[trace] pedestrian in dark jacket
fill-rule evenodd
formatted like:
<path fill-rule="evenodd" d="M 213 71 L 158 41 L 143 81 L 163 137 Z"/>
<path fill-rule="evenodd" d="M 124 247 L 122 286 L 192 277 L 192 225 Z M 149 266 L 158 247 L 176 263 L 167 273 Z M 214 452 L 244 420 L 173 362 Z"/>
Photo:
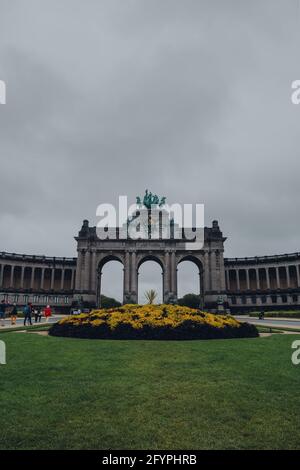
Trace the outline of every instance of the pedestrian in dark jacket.
<path fill-rule="evenodd" d="M 24 306 L 23 310 L 24 316 L 24 327 L 26 324 L 27 319 L 30 325 L 32 325 L 31 316 L 31 306 L 28 302 L 28 304 Z"/>
<path fill-rule="evenodd" d="M 17 308 L 16 304 L 14 304 L 11 310 L 10 315 L 11 320 L 11 324 L 14 325 L 16 324 L 17 314 L 18 314 L 17 309 Z"/>
<path fill-rule="evenodd" d="M 40 308 L 36 308 L 34 311 L 35 319 L 35 323 L 40 322 L 41 322 L 41 319 L 42 315 L 41 310 Z"/>

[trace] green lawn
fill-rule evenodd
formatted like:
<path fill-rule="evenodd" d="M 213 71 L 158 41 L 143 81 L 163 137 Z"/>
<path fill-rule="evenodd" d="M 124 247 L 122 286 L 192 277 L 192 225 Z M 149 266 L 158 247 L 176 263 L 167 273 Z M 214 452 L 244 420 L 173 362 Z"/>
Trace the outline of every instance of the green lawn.
<path fill-rule="evenodd" d="M 0 335 L 7 345 L 7 366 L 0 366 L 0 449 L 127 449 L 204 449 L 300 448 L 300 367 L 291 364 L 291 342 L 300 337 L 295 335 L 276 335 L 267 338 L 253 339 L 169 342 L 86 340 L 43 337 L 36 334 L 11 332 Z"/>

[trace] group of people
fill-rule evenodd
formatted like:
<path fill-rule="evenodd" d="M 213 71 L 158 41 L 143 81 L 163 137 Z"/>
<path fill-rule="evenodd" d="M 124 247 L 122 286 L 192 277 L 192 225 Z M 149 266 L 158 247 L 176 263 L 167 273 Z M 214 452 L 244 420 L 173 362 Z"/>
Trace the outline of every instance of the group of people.
<path fill-rule="evenodd" d="M 45 318 L 48 323 L 49 318 L 52 314 L 51 307 L 48 305 L 42 312 L 42 309 L 34 307 L 32 303 L 28 303 L 23 307 L 24 323 L 24 327 L 26 324 L 32 325 L 32 318 L 34 315 L 35 323 L 40 322 L 43 314 L 44 314 Z M 5 322 L 6 310 L 10 308 L 9 314 L 11 321 L 11 325 L 16 325 L 17 315 L 18 317 L 18 311 L 16 303 L 12 304 L 7 303 L 3 299 L 0 304 L 0 318 L 1 326 L 5 326 Z"/>

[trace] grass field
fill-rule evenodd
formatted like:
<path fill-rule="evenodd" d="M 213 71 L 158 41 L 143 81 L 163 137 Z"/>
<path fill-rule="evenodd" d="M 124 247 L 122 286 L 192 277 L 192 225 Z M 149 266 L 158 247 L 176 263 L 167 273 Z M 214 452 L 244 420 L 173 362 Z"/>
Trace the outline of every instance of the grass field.
<path fill-rule="evenodd" d="M 291 364 L 291 342 L 300 337 L 295 335 L 276 335 L 266 338 L 252 339 L 168 342 L 88 340 L 43 337 L 35 333 L 0 333 L 0 339 L 5 340 L 7 347 L 7 365 L 0 367 L 0 411 L 0 449 L 182 449 L 281 449 L 300 448 L 300 367 Z"/>

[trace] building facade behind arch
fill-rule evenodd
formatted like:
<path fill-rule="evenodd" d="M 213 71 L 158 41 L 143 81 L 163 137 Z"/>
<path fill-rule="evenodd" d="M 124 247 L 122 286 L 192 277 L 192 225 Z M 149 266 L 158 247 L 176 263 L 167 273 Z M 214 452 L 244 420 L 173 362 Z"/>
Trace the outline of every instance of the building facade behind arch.
<path fill-rule="evenodd" d="M 215 311 L 222 304 L 233 312 L 256 310 L 296 309 L 300 307 L 300 253 L 246 258 L 224 258 L 224 244 L 225 240 L 217 222 L 204 230 L 204 245 L 200 251 L 187 251 L 182 240 L 99 240 L 96 234 L 96 228 L 91 226 L 85 221 L 76 238 L 77 246 L 77 257 L 72 258 L 25 255 L 4 252 L 0 253 L 0 296 L 21 306 L 29 301 L 35 305 L 43 307 L 49 303 L 59 311 L 67 312 L 74 301 L 82 300 L 92 305 L 99 305 L 101 289 L 101 274 L 104 264 L 114 258 L 122 263 L 124 272 L 123 281 L 123 302 L 138 302 L 138 270 L 141 263 L 147 259 L 155 260 L 160 264 L 163 275 L 163 297 L 166 304 L 178 301 L 178 285 L 177 274 L 178 264 L 186 259 L 198 265 L 199 277 L 199 291 L 201 295 L 201 307 Z"/>

